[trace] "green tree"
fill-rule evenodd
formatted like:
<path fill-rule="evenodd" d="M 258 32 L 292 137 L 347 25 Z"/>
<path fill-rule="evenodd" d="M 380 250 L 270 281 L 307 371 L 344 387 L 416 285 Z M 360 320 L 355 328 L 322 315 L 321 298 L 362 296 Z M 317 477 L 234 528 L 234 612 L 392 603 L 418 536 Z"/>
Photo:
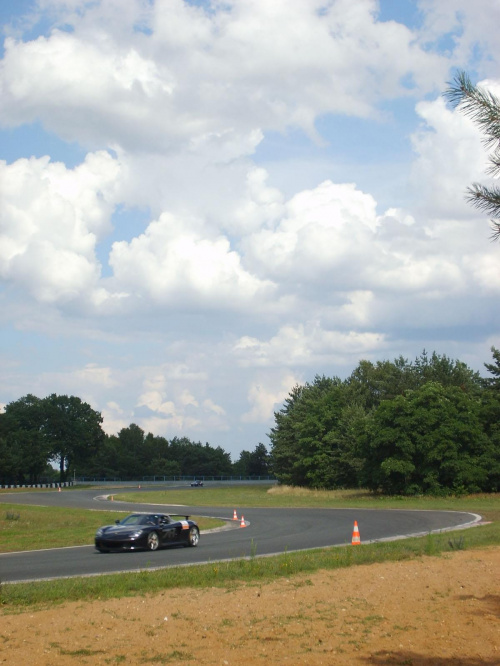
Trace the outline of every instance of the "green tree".
<path fill-rule="evenodd" d="M 493 346 L 492 345 L 491 350 L 493 357 L 494 363 L 484 363 L 484 365 L 488 371 L 488 372 L 494 376 L 485 380 L 485 384 L 489 387 L 495 389 L 496 391 L 500 391 L 500 351 Z"/>
<path fill-rule="evenodd" d="M 415 359 L 410 370 L 414 377 L 413 385 L 415 388 L 423 385 L 428 382 L 438 382 L 444 386 L 454 386 L 462 388 L 464 390 L 478 394 L 482 386 L 482 380 L 478 372 L 474 371 L 461 361 L 451 359 L 444 354 L 439 356 L 435 351 L 429 356 L 425 349 L 420 356 Z"/>
<path fill-rule="evenodd" d="M 362 359 L 347 381 L 348 389 L 351 402 L 361 405 L 367 410 L 375 408 L 384 400 L 392 399 L 399 395 L 403 395 L 409 390 L 414 390 L 430 381 L 440 382 L 444 386 L 459 386 L 468 391 L 480 392 L 482 381 L 478 373 L 470 369 L 465 363 L 434 352 L 430 355 L 424 350 L 412 363 L 401 356 L 393 361 L 378 361 L 374 363 Z"/>
<path fill-rule="evenodd" d="M 206 476 L 223 476 L 230 475 L 232 470 L 232 465 L 230 455 L 219 446 L 214 448 L 208 442 L 203 445 L 199 442 L 193 442 L 186 437 L 179 438 L 175 437 L 169 442 L 169 460 L 178 462 L 180 469 L 180 475 L 201 477 Z"/>
<path fill-rule="evenodd" d="M 145 437 L 139 455 L 138 462 L 142 469 L 145 476 L 176 475 L 178 471 L 170 471 L 174 469 L 173 464 L 177 470 L 177 465 L 169 460 L 169 444 L 166 438 L 148 433 Z"/>
<path fill-rule="evenodd" d="M 314 382 L 303 387 L 294 386 L 281 411 L 275 413 L 275 426 L 269 435 L 272 446 L 271 456 L 273 472 L 280 481 L 291 485 L 328 488 L 338 487 L 344 485 L 345 467 L 339 466 L 339 448 L 343 441 L 341 437 L 337 436 L 344 407 L 346 406 L 347 394 L 344 383 L 339 379 L 316 376 Z"/>
<path fill-rule="evenodd" d="M 487 369 L 494 377 L 484 379 L 484 390 L 481 397 L 481 420 L 483 428 L 491 443 L 491 451 L 489 467 L 489 489 L 492 491 L 500 491 L 500 350 L 493 347 L 491 348 L 494 362 L 484 364 Z"/>
<path fill-rule="evenodd" d="M 117 435 L 105 435 L 101 444 L 96 453 L 85 461 L 81 461 L 76 471 L 78 476 L 82 477 L 106 479 L 112 479 L 125 478 L 120 465 L 120 444 Z"/>
<path fill-rule="evenodd" d="M 45 416 L 42 400 L 31 394 L 29 394 L 8 404 L 2 417 L 2 428 L 4 435 L 4 441 L 1 468 L 5 478 L 10 477 L 11 482 L 22 483 L 27 482 L 31 484 L 38 483 L 46 468 L 50 457 L 50 447 L 45 436 L 44 430 Z"/>
<path fill-rule="evenodd" d="M 263 443 L 259 443 L 254 450 L 251 452 L 245 450 L 241 451 L 239 460 L 234 463 L 232 473 L 238 475 L 247 477 L 264 476 L 268 476 L 270 473 L 270 467 L 271 457 Z"/>
<path fill-rule="evenodd" d="M 13 446 L 12 439 L 9 443 L 7 434 L 3 434 L 1 424 L 0 427 L 0 484 L 2 485 L 14 483 L 17 483 L 24 478 L 24 465 L 20 465 L 21 459 L 16 454 L 17 447 Z M 0 425 L 4 420 L 5 414 L 0 414 Z"/>
<path fill-rule="evenodd" d="M 118 475 L 123 478 L 135 478 L 145 476 L 143 449 L 145 438 L 145 433 L 137 424 L 133 423 L 126 428 L 122 428 L 117 435 L 117 444 L 116 448 L 117 458 Z"/>
<path fill-rule="evenodd" d="M 487 171 L 491 176 L 496 177 L 500 176 L 500 102 L 496 96 L 478 86 L 473 85 L 468 75 L 460 70 L 444 94 L 451 104 L 473 120 L 477 124 L 484 135 L 484 145 L 491 150 L 489 157 L 490 166 Z M 474 182 L 467 190 L 466 198 L 472 205 L 485 212 L 492 217 L 493 239 L 500 240 L 500 188 L 496 185 L 489 187 Z"/>
<path fill-rule="evenodd" d="M 270 462 L 270 456 L 267 449 L 263 443 L 259 443 L 250 455 L 248 470 L 248 476 L 265 476 L 269 474 Z"/>
<path fill-rule="evenodd" d="M 371 361 L 361 360 L 358 366 L 347 380 L 347 385 L 349 389 L 349 401 L 361 405 L 368 410 L 378 406 L 382 400 L 390 399 L 402 394 L 409 389 L 416 388 L 418 382 L 411 364 L 405 358 L 401 357 L 393 361 L 377 361 L 374 365 Z"/>
<path fill-rule="evenodd" d="M 104 438 L 104 434 L 101 427 L 102 417 L 100 413 L 92 409 L 89 404 L 82 402 L 79 397 L 52 394 L 42 400 L 43 420 L 43 433 L 48 443 L 52 460 L 59 464 L 60 480 L 65 481 L 68 475 L 68 471 L 86 463 L 91 457 L 95 456 Z"/>
<path fill-rule="evenodd" d="M 233 463 L 232 474 L 238 476 L 247 477 L 250 463 L 251 453 L 246 450 L 241 450 L 238 460 Z"/>
<path fill-rule="evenodd" d="M 328 463 L 335 472 L 334 487 L 351 488 L 359 487 L 364 466 L 364 459 L 360 446 L 360 442 L 369 421 L 369 415 L 361 404 L 350 402 L 342 408 L 336 428 L 331 430 L 325 437 L 325 441 L 328 445 L 329 457 Z"/>
<path fill-rule="evenodd" d="M 456 386 L 444 387 L 438 382 L 429 382 L 414 391 L 389 401 L 384 401 L 374 413 L 364 438 L 365 468 L 365 482 L 369 488 L 391 494 L 437 493 L 448 491 L 471 491 L 488 490 L 490 471 L 493 453 L 491 443 L 483 431 L 480 418 L 480 401 Z"/>

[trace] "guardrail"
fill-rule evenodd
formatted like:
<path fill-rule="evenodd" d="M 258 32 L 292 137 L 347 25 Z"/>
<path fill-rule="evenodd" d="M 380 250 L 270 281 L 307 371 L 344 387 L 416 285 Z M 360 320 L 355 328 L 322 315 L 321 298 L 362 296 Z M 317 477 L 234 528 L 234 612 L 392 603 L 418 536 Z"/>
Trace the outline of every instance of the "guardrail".
<path fill-rule="evenodd" d="M 82 483 L 90 483 L 99 482 L 104 483 L 122 481 L 142 483 L 156 483 L 168 481 L 277 481 L 276 477 L 272 476 L 212 476 L 200 474 L 195 476 L 144 476 L 133 479 L 123 479 L 119 477 L 77 476 L 75 482 Z"/>
<path fill-rule="evenodd" d="M 0 484 L 0 489 L 16 489 L 23 488 L 27 489 L 34 488 L 64 488 L 69 487 L 74 485 L 74 481 L 69 481 L 65 482 L 54 482 L 48 483 L 26 484 Z"/>
<path fill-rule="evenodd" d="M 124 479 L 116 477 L 111 478 L 105 477 L 76 477 L 75 483 L 119 483 L 134 484 L 179 483 L 185 482 L 189 483 L 193 481 L 198 480 L 205 482 L 230 482 L 277 483 L 277 479 L 272 476 L 211 476 L 207 475 L 187 476 L 146 476 L 134 479 Z"/>

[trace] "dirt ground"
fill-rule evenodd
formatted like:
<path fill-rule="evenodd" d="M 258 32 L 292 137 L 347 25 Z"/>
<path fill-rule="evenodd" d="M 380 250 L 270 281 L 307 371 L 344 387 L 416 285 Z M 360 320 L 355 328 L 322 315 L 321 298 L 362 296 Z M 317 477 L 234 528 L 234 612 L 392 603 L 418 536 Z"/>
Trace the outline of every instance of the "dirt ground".
<path fill-rule="evenodd" d="M 86 603 L 73 603 L 42 611 L 0 616 L 0 664 L 50 666 L 85 664 L 205 664 L 209 665 L 284 664 L 330 665 L 341 664 L 432 666 L 500 664 L 500 547 L 476 551 L 460 551 L 444 556 L 397 563 L 369 565 L 280 579 L 268 584 L 245 585 L 231 589 L 178 590 L 164 591 L 152 596 Z"/>

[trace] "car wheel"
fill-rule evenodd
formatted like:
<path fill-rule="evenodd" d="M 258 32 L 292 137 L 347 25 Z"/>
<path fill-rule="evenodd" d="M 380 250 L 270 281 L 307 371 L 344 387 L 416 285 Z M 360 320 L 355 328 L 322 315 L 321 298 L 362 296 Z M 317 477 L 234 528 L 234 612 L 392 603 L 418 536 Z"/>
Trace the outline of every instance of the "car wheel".
<path fill-rule="evenodd" d="M 189 546 L 191 547 L 195 547 L 198 545 L 199 541 L 199 532 L 198 528 L 194 526 L 190 528 L 189 535 Z"/>
<path fill-rule="evenodd" d="M 159 537 L 157 533 L 153 531 L 148 535 L 147 540 L 147 546 L 148 550 L 154 551 L 158 549 L 159 545 Z"/>

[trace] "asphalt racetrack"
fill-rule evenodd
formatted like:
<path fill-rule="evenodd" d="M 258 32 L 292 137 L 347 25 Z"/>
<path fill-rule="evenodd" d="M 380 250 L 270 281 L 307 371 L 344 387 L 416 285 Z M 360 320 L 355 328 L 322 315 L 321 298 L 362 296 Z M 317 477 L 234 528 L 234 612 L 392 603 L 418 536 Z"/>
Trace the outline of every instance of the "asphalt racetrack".
<path fill-rule="evenodd" d="M 85 489 L 48 492 L 20 492 L 0 495 L 0 503 L 110 510 L 116 509 L 118 518 L 122 517 L 121 512 L 150 511 L 175 514 L 218 517 L 228 520 L 228 529 L 202 534 L 198 548 L 179 547 L 150 552 L 98 553 L 93 545 L 74 547 L 0 554 L 0 579 L 3 583 L 143 570 L 218 561 L 237 558 L 275 554 L 305 549 L 350 544 L 355 519 L 358 524 L 362 544 L 371 541 L 417 535 L 468 526 L 480 520 L 479 515 L 463 512 L 355 509 L 250 508 L 240 507 L 220 508 L 216 507 L 137 504 L 133 502 L 133 490 L 120 488 L 119 494 L 130 493 L 132 501 L 110 503 L 102 499 L 102 494 L 110 490 Z M 235 508 L 239 518 L 243 515 L 248 526 L 241 529 L 239 521 L 232 520 Z M 199 500 L 204 499 L 201 488 Z"/>

